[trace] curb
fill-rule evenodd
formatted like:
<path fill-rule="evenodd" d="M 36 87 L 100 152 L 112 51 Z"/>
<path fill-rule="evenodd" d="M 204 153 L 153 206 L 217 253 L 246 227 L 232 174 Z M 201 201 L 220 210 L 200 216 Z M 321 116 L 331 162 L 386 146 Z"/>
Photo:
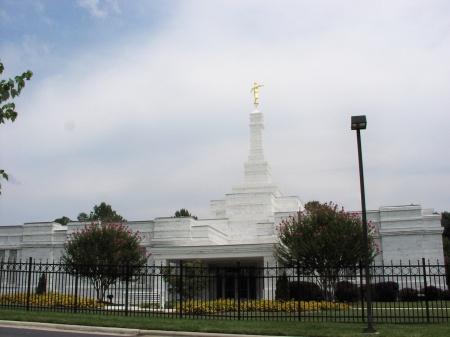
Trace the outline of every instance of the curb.
<path fill-rule="evenodd" d="M 4 327 L 19 328 L 35 329 L 42 330 L 61 331 L 82 332 L 98 332 L 110 334 L 121 335 L 138 335 L 141 331 L 138 329 L 128 329 L 120 328 L 102 327 L 90 326 L 74 325 L 64 324 L 42 323 L 34 322 L 12 321 L 8 321 L 0 320 L 0 326 Z"/>
<path fill-rule="evenodd" d="M 21 328 L 43 330 L 72 332 L 93 333 L 101 333 L 114 335 L 133 336 L 173 337 L 193 337 L 197 336 L 208 337 L 255 337 L 258 335 L 231 334 L 217 333 L 192 332 L 174 331 L 150 330 L 146 330 L 122 328 L 88 326 L 77 325 L 61 324 L 46 323 L 0 320 L 0 327 Z M 264 337 L 270 337 L 269 335 Z"/>

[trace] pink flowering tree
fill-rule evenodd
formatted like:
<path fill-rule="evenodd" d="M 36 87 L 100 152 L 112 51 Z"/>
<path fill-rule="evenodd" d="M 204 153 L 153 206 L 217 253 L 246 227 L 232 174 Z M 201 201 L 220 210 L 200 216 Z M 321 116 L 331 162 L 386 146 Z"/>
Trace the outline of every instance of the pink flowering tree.
<path fill-rule="evenodd" d="M 311 202 L 306 204 L 305 211 L 298 212 L 296 216 L 291 216 L 281 222 L 277 228 L 278 236 L 278 242 L 275 246 L 274 254 L 278 261 L 287 266 L 299 266 L 301 270 L 317 275 L 317 280 L 321 287 L 326 299 L 330 299 L 338 282 L 354 275 L 356 266 L 364 259 L 364 251 L 363 228 L 360 216 L 356 213 L 345 212 L 343 208 L 338 210 L 338 204 Z M 380 250 L 374 240 L 373 234 L 376 232 L 372 223 L 368 223 L 369 233 L 369 252 L 372 260 Z"/>
<path fill-rule="evenodd" d="M 106 292 L 110 286 L 118 281 L 124 281 L 128 278 L 131 279 L 132 275 L 136 275 L 146 263 L 148 256 L 145 247 L 141 247 L 142 238 L 138 231 L 134 232 L 126 226 L 122 224 L 106 223 L 92 223 L 83 228 L 72 233 L 64 245 L 65 250 L 62 257 L 62 262 L 65 266 L 67 272 L 90 281 L 97 293 L 97 300 L 103 300 Z"/>

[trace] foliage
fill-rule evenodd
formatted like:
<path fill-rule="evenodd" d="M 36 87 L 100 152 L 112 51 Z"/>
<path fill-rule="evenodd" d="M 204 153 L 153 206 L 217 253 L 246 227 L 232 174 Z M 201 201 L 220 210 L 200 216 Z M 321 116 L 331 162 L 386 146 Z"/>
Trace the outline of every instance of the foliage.
<path fill-rule="evenodd" d="M 54 307 L 73 308 L 75 305 L 75 301 L 79 309 L 96 308 L 103 308 L 104 305 L 95 300 L 83 297 L 74 298 L 76 297 L 72 294 L 62 294 L 49 292 L 49 293 L 36 294 L 31 294 L 29 304 L 30 306 L 43 307 Z M 0 305 L 27 305 L 28 301 L 28 297 L 27 293 L 12 293 L 8 294 L 0 294 Z"/>
<path fill-rule="evenodd" d="M 409 288 L 404 288 L 399 291 L 399 295 L 398 296 L 400 301 L 409 302 L 413 302 L 418 301 L 418 296 L 419 292 L 417 289 Z"/>
<path fill-rule="evenodd" d="M 194 261 L 187 261 L 182 264 L 182 277 L 180 276 L 181 268 L 175 268 L 171 266 L 163 268 L 163 275 L 164 281 L 168 283 L 170 293 L 180 295 L 182 299 L 192 299 L 200 295 L 202 291 L 206 288 L 209 283 L 210 279 L 209 271 L 206 267 L 202 266 L 202 263 L 199 259 Z"/>
<path fill-rule="evenodd" d="M 345 212 L 343 208 L 338 211 L 338 206 L 332 203 L 321 204 L 313 202 L 306 204 L 305 211 L 299 211 L 296 216 L 291 216 L 287 219 L 283 220 L 277 228 L 278 234 L 278 242 L 275 246 L 274 254 L 278 261 L 289 266 L 297 266 L 307 272 L 315 273 L 318 277 L 318 281 L 322 288 L 325 296 L 334 291 L 336 283 L 340 280 L 345 279 L 354 274 L 354 268 L 365 256 L 365 250 L 369 248 L 369 254 L 372 259 L 378 252 L 378 247 L 373 238 L 375 232 L 373 223 L 368 223 L 369 231 L 368 235 L 369 247 L 364 247 L 363 226 L 358 213 Z"/>
<path fill-rule="evenodd" d="M 57 223 L 58 223 L 65 226 L 71 221 L 71 219 L 65 216 L 63 216 L 63 217 L 55 219 L 54 222 Z"/>
<path fill-rule="evenodd" d="M 450 258 L 450 213 L 448 212 L 443 212 L 441 215 L 441 225 L 444 229 L 443 234 L 443 239 L 444 253 L 445 257 Z"/>
<path fill-rule="evenodd" d="M 444 257 L 446 258 L 450 258 L 450 238 L 446 237 L 443 237 L 443 243 Z"/>
<path fill-rule="evenodd" d="M 441 215 L 441 226 L 445 228 L 444 229 L 443 236 L 449 238 L 450 240 L 450 213 L 448 212 L 442 212 Z"/>
<path fill-rule="evenodd" d="M 447 287 L 449 287 L 450 289 L 450 256 L 445 256 L 444 259 L 446 274 L 446 279 Z M 448 245 L 450 246 L 450 241 L 449 239 Z"/>
<path fill-rule="evenodd" d="M 299 301 L 319 301 L 323 299 L 322 292 L 320 286 L 313 282 L 303 281 L 293 281 L 289 283 L 290 291 L 290 298 Z"/>
<path fill-rule="evenodd" d="M 440 295 L 440 299 L 444 301 L 450 301 L 450 290 L 448 289 L 444 290 L 442 290 Z"/>
<path fill-rule="evenodd" d="M 441 296 L 442 290 L 434 286 L 429 286 L 422 288 L 420 291 L 421 294 L 425 295 L 426 300 L 433 301 L 440 299 L 441 299 Z"/>
<path fill-rule="evenodd" d="M 376 283 L 371 286 L 371 293 L 373 301 L 388 302 L 396 301 L 398 297 L 399 291 L 399 287 L 398 283 L 392 281 L 388 281 L 386 282 L 382 282 Z"/>
<path fill-rule="evenodd" d="M 2 178 L 6 180 L 10 179 L 9 178 L 8 174 L 6 173 L 4 169 L 0 169 L 0 179 Z M 1 193 L 1 183 L 0 185 L 0 195 Z"/>
<path fill-rule="evenodd" d="M 47 278 L 45 273 L 42 273 L 39 279 L 38 284 L 36 288 L 35 292 L 37 295 L 41 295 L 45 293 L 46 293 L 47 282 Z"/>
<path fill-rule="evenodd" d="M 176 211 L 174 215 L 174 217 L 191 217 L 197 220 L 198 218 L 197 216 L 193 215 L 186 209 L 182 208 L 182 209 Z"/>
<path fill-rule="evenodd" d="M 5 124 L 5 120 L 15 121 L 18 115 L 15 104 L 12 100 L 19 96 L 25 86 L 26 80 L 30 80 L 33 74 L 29 69 L 27 71 L 18 76 L 15 76 L 14 80 L 10 78 L 8 79 L 0 79 L 0 124 Z M 8 180 L 8 175 L 4 169 L 0 169 L 0 179 L 2 178 Z M 2 74 L 4 70 L 4 66 L 2 62 L 0 62 L 0 74 Z M 0 195 L 1 193 L 1 183 L 0 185 Z"/>
<path fill-rule="evenodd" d="M 9 101 L 19 96 L 26 83 L 25 80 L 30 80 L 33 74 L 29 69 L 27 71 L 18 76 L 15 76 L 14 80 L 10 79 L 7 80 L 5 79 L 0 80 L 0 104 L 4 104 L 0 108 L 0 124 L 4 124 L 6 120 L 15 121 L 18 115 L 14 102 Z M 0 74 L 2 74 L 4 70 L 4 66 L 2 62 L 0 62 Z"/>
<path fill-rule="evenodd" d="M 213 314 L 223 312 L 236 312 L 239 310 L 242 312 L 297 312 L 299 311 L 308 312 L 328 310 L 347 310 L 352 307 L 342 303 L 319 301 L 300 301 L 295 300 L 283 301 L 262 299 L 260 300 L 244 300 L 238 301 L 234 299 L 218 299 L 220 300 L 209 301 L 187 300 L 177 304 L 176 308 L 178 312 L 181 307 L 184 314 Z"/>
<path fill-rule="evenodd" d="M 96 221 L 115 222 L 119 223 L 120 222 L 126 222 L 127 220 L 113 210 L 111 205 L 109 205 L 103 202 L 99 205 L 95 205 L 93 209 L 88 216 L 85 212 L 81 213 L 77 216 L 77 220 L 83 222 Z"/>
<path fill-rule="evenodd" d="M 134 233 L 126 226 L 122 224 L 94 223 L 85 226 L 83 230 L 77 230 L 70 235 L 68 240 L 64 245 L 65 250 L 63 254 L 62 261 L 65 265 L 66 271 L 71 274 L 88 279 L 96 290 L 98 300 L 103 300 L 105 293 L 113 283 L 114 284 L 117 280 L 124 281 L 133 278 L 130 276 L 138 273 L 147 260 L 146 249 L 140 246 L 142 239 L 138 231 Z"/>
<path fill-rule="evenodd" d="M 81 212 L 83 213 L 79 213 L 78 217 L 77 215 L 77 220 L 81 222 L 88 222 L 90 221 L 90 217 L 87 213 Z"/>
<path fill-rule="evenodd" d="M 277 277 L 276 286 L 275 296 L 276 300 L 282 301 L 286 301 L 290 300 L 290 292 L 289 281 L 285 271 L 283 271 L 283 274 Z"/>
<path fill-rule="evenodd" d="M 308 201 L 304 206 L 305 208 L 310 207 L 317 207 L 321 206 L 321 203 L 319 201 L 313 200 L 312 201 Z"/>
<path fill-rule="evenodd" d="M 341 281 L 336 284 L 335 294 L 334 292 L 335 298 L 336 300 L 340 302 L 353 302 L 358 300 L 358 286 L 348 281 Z"/>
<path fill-rule="evenodd" d="M 441 226 L 444 227 L 443 236 L 444 261 L 447 275 L 446 280 L 447 286 L 450 287 L 450 213 L 448 212 L 442 212 L 441 215 Z"/>

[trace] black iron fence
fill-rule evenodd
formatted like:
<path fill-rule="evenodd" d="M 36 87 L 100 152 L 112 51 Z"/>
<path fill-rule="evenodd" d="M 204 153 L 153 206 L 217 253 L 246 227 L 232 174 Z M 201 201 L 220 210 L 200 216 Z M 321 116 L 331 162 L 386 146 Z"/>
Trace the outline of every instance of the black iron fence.
<path fill-rule="evenodd" d="M 70 312 L 92 312 L 110 315 L 137 315 L 188 318 L 198 317 L 213 319 L 239 319 L 353 322 L 365 322 L 367 315 L 365 299 L 364 268 L 357 266 L 336 271 L 307 271 L 296 268 L 247 266 L 239 263 L 223 266 L 205 266 L 193 262 L 181 261 L 165 266 L 79 266 L 70 268 L 60 263 L 44 263 L 33 261 L 30 257 L 29 261 L 1 262 L 0 275 L 0 308 Z M 373 322 L 412 323 L 450 322 L 450 297 L 447 270 L 444 265 L 426 263 L 424 259 L 414 264 L 370 266 L 373 316 Z"/>

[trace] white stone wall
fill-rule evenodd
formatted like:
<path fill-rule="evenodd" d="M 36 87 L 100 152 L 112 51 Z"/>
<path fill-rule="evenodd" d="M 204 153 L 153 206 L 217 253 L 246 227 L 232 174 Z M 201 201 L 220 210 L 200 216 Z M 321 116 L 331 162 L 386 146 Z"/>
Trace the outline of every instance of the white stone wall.
<path fill-rule="evenodd" d="M 377 257 L 377 262 L 394 263 L 394 264 L 411 262 L 415 263 L 423 258 L 433 263 L 444 261 L 443 252 L 442 236 L 443 230 L 440 223 L 441 214 L 433 214 L 433 211 L 428 209 L 423 210 L 420 205 L 409 205 L 403 206 L 380 207 L 379 211 L 375 212 L 368 212 L 368 220 L 372 220 L 376 227 L 379 233 L 379 237 L 378 241 L 382 250 L 382 254 Z"/>
<path fill-rule="evenodd" d="M 134 231 L 139 230 L 143 238 L 143 243 L 150 252 L 160 251 L 167 246 L 173 254 L 177 254 L 179 258 L 186 258 L 186 250 L 194 251 L 199 247 L 211 247 L 208 252 L 216 252 L 214 256 L 223 252 L 222 258 L 231 257 L 230 252 L 224 253 L 225 246 L 241 246 L 235 257 L 243 258 L 243 252 L 249 256 L 262 255 L 262 252 L 250 252 L 253 246 L 259 244 L 273 244 L 276 240 L 276 227 L 283 219 L 296 212 L 278 212 L 273 215 L 272 221 L 262 222 L 253 222 L 247 219 L 233 221 L 226 219 L 196 220 L 192 218 L 158 218 L 153 221 L 137 222 L 131 222 L 127 224 Z M 422 210 L 419 204 L 410 206 L 381 207 L 379 211 L 368 211 L 368 219 L 372 220 L 379 232 L 377 239 L 383 252 L 376 259 L 377 263 L 415 263 L 423 258 L 433 264 L 437 262 L 443 263 L 442 233 L 443 229 L 440 225 L 440 214 L 434 214 L 429 210 Z M 16 258 L 24 260 L 32 257 L 35 259 L 45 261 L 58 261 L 61 257 L 64 243 L 71 232 L 83 227 L 84 223 L 70 223 L 67 227 L 52 223 L 28 223 L 21 226 L 10 226 L 0 227 L 0 248 L 4 258 L 8 259 L 10 251 L 17 251 Z M 204 260 L 212 256 L 203 255 Z"/>

